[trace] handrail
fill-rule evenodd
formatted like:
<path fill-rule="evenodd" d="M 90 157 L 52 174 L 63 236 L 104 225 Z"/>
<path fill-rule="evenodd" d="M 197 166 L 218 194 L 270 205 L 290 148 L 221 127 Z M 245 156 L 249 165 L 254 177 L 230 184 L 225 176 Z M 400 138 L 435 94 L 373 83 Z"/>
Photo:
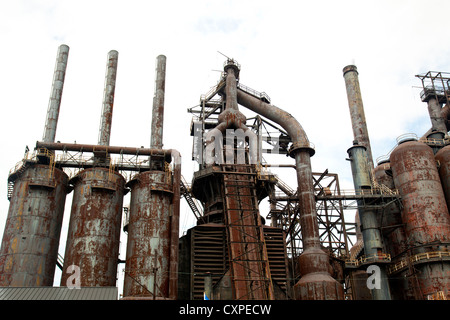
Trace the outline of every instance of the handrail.
<path fill-rule="evenodd" d="M 408 259 L 410 263 L 437 258 L 450 257 L 450 252 L 446 251 L 433 251 L 431 252 L 426 252 L 417 254 L 409 258 L 407 258 L 403 259 L 390 267 L 388 271 L 389 274 L 395 273 L 397 271 L 407 266 L 408 264 Z"/>
<path fill-rule="evenodd" d="M 364 256 L 364 255 L 357 259 L 349 259 L 345 261 L 345 264 L 357 267 L 363 264 L 379 262 L 390 262 L 391 258 L 390 254 L 381 253 L 377 253 L 369 256 Z"/>
<path fill-rule="evenodd" d="M 242 84 L 243 83 L 238 83 L 237 86 L 239 88 L 245 92 L 246 92 L 260 99 L 265 98 L 270 104 L 271 100 L 270 97 L 264 92 L 259 92 L 249 87 Z"/>
<path fill-rule="evenodd" d="M 295 193 L 295 191 L 287 184 L 278 177 L 278 175 L 274 175 L 276 179 L 276 185 L 286 194 L 290 196 L 293 196 Z"/>
<path fill-rule="evenodd" d="M 438 291 L 432 294 L 427 295 L 427 300 L 447 300 L 446 296 L 445 295 L 444 291 Z"/>
<path fill-rule="evenodd" d="M 209 91 L 207 93 L 203 94 L 201 94 L 200 99 L 200 101 L 204 101 L 208 100 L 213 97 L 215 94 L 214 95 L 212 94 L 218 91 L 218 90 L 225 82 L 222 80 L 220 80 L 217 84 L 217 85 L 211 87 Z M 220 78 L 222 79 L 222 77 Z M 209 99 L 207 99 L 208 97 Z"/>

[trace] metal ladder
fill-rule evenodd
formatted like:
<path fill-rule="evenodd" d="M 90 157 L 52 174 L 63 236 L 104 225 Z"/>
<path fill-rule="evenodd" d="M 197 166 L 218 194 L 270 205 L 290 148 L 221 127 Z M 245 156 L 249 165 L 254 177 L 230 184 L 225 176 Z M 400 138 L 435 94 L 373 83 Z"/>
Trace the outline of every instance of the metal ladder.
<path fill-rule="evenodd" d="M 256 173 L 253 166 L 245 165 L 223 165 L 224 174 L 223 179 L 224 203 L 225 222 L 227 230 L 231 276 L 234 289 L 235 299 L 251 300 L 255 299 L 262 300 L 270 300 L 274 299 L 274 293 L 270 270 L 266 244 L 264 238 L 262 223 L 260 218 L 256 193 L 255 183 Z"/>

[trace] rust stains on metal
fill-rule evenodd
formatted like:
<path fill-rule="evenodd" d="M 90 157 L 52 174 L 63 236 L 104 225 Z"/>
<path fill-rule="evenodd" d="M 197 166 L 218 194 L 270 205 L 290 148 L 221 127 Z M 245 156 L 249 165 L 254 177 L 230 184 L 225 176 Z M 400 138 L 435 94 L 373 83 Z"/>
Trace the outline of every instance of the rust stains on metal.
<path fill-rule="evenodd" d="M 302 238 L 305 250 L 300 257 L 299 261 L 302 269 L 302 277 L 295 287 L 297 294 L 296 298 L 302 300 L 330 299 L 335 300 L 340 300 L 344 298 L 343 286 L 330 276 L 331 267 L 329 263 L 328 254 L 320 249 L 319 230 L 316 210 L 312 177 L 312 173 L 310 157 L 314 154 L 314 150 L 311 145 L 304 130 L 297 120 L 290 114 L 285 111 L 252 96 L 238 88 L 237 95 L 237 99 L 238 103 L 251 110 L 275 122 L 280 125 L 287 131 L 293 142 L 293 144 L 290 150 L 290 155 L 295 158 L 297 175 L 299 204 L 300 220 L 302 231 Z"/>
<path fill-rule="evenodd" d="M 399 191 L 401 196 L 404 209 L 402 213 L 403 222 L 406 223 L 406 232 L 409 239 L 409 245 L 412 247 L 437 241 L 445 242 L 450 240 L 450 218 L 439 176 L 436 166 L 436 162 L 431 148 L 420 142 L 410 141 L 401 144 L 394 150 L 390 156 L 395 185 Z"/>
<path fill-rule="evenodd" d="M 163 145 L 163 135 L 164 105 L 165 89 L 166 67 L 166 57 L 163 55 L 159 55 L 157 58 L 155 87 L 155 91 L 153 101 L 152 117 L 151 130 L 151 142 L 150 144 L 151 148 L 162 149 Z"/>
<path fill-rule="evenodd" d="M 0 252 L 0 286 L 21 286 L 25 287 L 44 286 L 52 286 L 57 258 L 59 242 L 67 190 L 68 177 L 64 172 L 56 168 L 51 168 L 46 165 L 34 165 L 27 168 L 15 182 L 7 219 Z"/>
<path fill-rule="evenodd" d="M 350 65 L 343 68 L 343 74 L 345 81 L 348 101 L 354 138 L 359 144 L 366 147 L 369 160 L 369 164 L 372 169 L 374 168 L 374 164 L 368 131 L 366 121 L 362 99 L 358 76 L 358 72 L 356 66 Z"/>
<path fill-rule="evenodd" d="M 72 208 L 70 218 L 61 282 L 61 286 L 65 286 L 68 278 L 72 275 L 66 272 L 67 268 L 72 265 L 80 266 L 80 283 L 83 287 L 106 286 L 116 286 L 117 265 L 120 241 L 120 231 L 125 180 L 121 175 L 106 168 L 93 168 L 84 170 L 72 179 L 74 186 Z"/>
<path fill-rule="evenodd" d="M 46 121 L 43 136 L 43 141 L 48 142 L 54 142 L 55 140 L 56 131 L 61 101 L 68 58 L 69 48 L 67 45 L 61 45 L 58 50 L 54 74 L 48 108 Z"/>
<path fill-rule="evenodd" d="M 39 142 L 39 140 L 36 144 L 36 148 L 45 148 L 49 150 L 69 151 L 84 152 L 102 152 L 104 153 L 115 154 L 142 155 L 155 155 L 160 156 L 171 157 L 173 153 L 178 151 L 171 149 L 164 149 L 142 148 L 115 146 L 90 145 L 86 144 L 57 143 Z"/>
<path fill-rule="evenodd" d="M 402 220 L 405 225 L 405 232 L 408 242 L 409 255 L 414 255 L 436 251 L 448 251 L 448 245 L 450 238 L 450 217 L 432 149 L 424 143 L 413 141 L 409 141 L 399 144 L 390 157 L 395 185 L 401 194 L 403 207 L 402 214 Z M 450 266 L 449 260 L 438 264 L 431 261 L 425 261 L 415 267 L 419 271 L 416 277 L 422 297 L 442 290 L 448 293 Z"/>
<path fill-rule="evenodd" d="M 116 83 L 117 68 L 118 62 L 118 52 L 112 49 L 108 54 L 108 59 L 105 80 L 102 111 L 98 142 L 99 145 L 109 145 L 110 141 L 110 137 L 113 111 L 115 89 Z"/>
<path fill-rule="evenodd" d="M 450 145 L 443 148 L 436 153 L 435 157 L 436 159 L 439 163 L 439 174 L 441 181 L 446 200 L 447 206 L 448 208 L 450 204 Z"/>
<path fill-rule="evenodd" d="M 124 296 L 143 296 L 169 298 L 170 273 L 170 265 L 171 246 L 171 240 L 173 236 L 171 228 L 172 216 L 171 198 L 173 189 L 172 182 L 167 181 L 166 173 L 161 171 L 148 171 L 139 174 L 127 184 L 131 189 L 131 197 L 128 230 L 128 235 L 124 287 Z"/>

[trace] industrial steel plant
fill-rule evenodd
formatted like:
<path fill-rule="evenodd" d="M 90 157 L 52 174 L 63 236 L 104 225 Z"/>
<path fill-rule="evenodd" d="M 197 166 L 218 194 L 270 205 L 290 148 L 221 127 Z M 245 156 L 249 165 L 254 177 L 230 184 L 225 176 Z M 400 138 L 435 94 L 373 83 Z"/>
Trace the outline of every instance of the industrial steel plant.
<path fill-rule="evenodd" d="M 432 71 L 415 76 L 422 87 L 420 98 L 428 108 L 431 124 L 429 131 L 419 135 L 408 133 L 397 138 L 397 144 L 388 155 L 373 156 L 366 122 L 356 66 L 350 65 L 343 67 L 343 87 L 347 94 L 351 122 L 354 136 L 348 145 L 348 166 L 352 173 L 354 188 L 351 192 L 340 190 L 338 173 L 313 171 L 311 163 L 315 150 L 302 126 L 290 113 L 274 105 L 266 93 L 254 90 L 240 82 L 241 65 L 227 56 L 217 83 L 207 93 L 200 95 L 200 104 L 187 110 L 191 115 L 192 155 L 181 155 L 176 149 L 163 149 L 166 56 L 157 56 L 150 142 L 149 147 L 111 146 L 110 139 L 118 58 L 118 51 L 108 53 L 102 112 L 97 145 L 55 142 L 55 138 L 69 52 L 69 46 L 61 45 L 58 50 L 51 93 L 43 137 L 9 173 L 7 196 L 10 202 L 0 252 L 0 300 L 17 299 L 105 298 L 130 300 L 450 300 L 450 150 L 450 73 Z M 180 231 L 180 202 L 185 202 L 197 221 L 195 227 Z M 188 157 L 198 165 L 191 182 L 187 182 L 182 175 L 181 156 Z M 60 239 L 67 194 L 73 193 L 66 239 Z M 297 185 L 290 185 L 272 171 L 275 166 L 296 174 Z M 271 159 L 291 157 L 291 164 L 267 163 L 262 154 L 271 154 Z M 126 260 L 119 260 L 120 237 L 124 234 L 126 238 Z M 118 283 L 118 264 L 124 264 L 124 283 Z M 59 287 L 54 285 L 56 267 L 62 271 Z M 270 204 L 269 210 L 261 210 L 262 200 Z M 61 241 L 65 241 L 65 252 L 57 252 Z M 124 203 L 124 196 L 130 192 L 130 203 Z M 346 221 L 345 213 L 350 213 L 354 220 Z M 245 116 L 244 110 L 250 110 L 252 117 Z"/>

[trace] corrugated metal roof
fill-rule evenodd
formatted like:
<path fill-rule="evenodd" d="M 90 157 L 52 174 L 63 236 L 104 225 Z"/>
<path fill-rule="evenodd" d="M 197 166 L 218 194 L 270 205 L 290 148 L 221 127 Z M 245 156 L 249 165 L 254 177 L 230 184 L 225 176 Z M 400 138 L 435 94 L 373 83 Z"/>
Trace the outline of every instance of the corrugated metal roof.
<path fill-rule="evenodd" d="M 84 287 L 77 289 L 76 288 L 70 289 L 66 287 L 0 287 L 0 300 L 118 300 L 118 287 Z"/>

